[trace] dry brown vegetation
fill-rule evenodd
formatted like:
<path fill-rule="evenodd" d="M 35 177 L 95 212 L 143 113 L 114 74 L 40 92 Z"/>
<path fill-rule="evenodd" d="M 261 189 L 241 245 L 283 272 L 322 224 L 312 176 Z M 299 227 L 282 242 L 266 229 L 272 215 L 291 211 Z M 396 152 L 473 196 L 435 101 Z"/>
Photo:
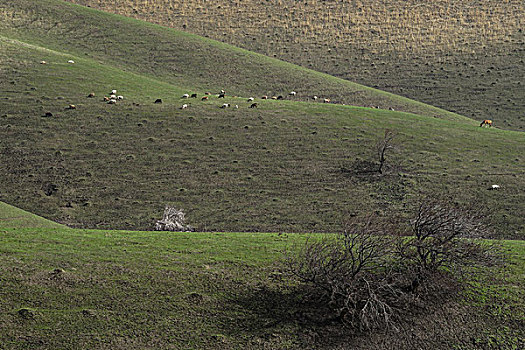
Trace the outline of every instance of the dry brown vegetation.
<path fill-rule="evenodd" d="M 215 4 L 205 0 L 187 2 L 167 0 L 122 0 L 118 1 L 75 0 L 71 2 L 95 5 L 105 10 L 128 15 L 133 15 L 160 23 L 184 27 L 191 31 L 216 37 L 222 35 L 227 37 L 227 41 L 238 42 L 240 37 L 248 35 L 259 36 L 263 30 L 269 34 L 292 42 L 321 43 L 329 45 L 356 45 L 373 53 L 395 52 L 409 56 L 415 53 L 422 53 L 429 49 L 443 51 L 452 49 L 471 53 L 465 43 L 482 45 L 484 41 L 506 40 L 519 28 L 524 19 L 525 7 L 521 1 L 468 1 L 446 0 L 430 1 L 410 0 L 401 2 L 380 0 L 326 1 L 315 0 L 303 1 L 280 0 L 269 3 L 265 1 L 223 1 Z M 267 45 L 275 44 L 268 40 Z M 272 28 L 275 32 L 269 33 Z"/>
<path fill-rule="evenodd" d="M 525 6 L 521 0 L 490 1 L 470 0 L 406 1 L 364 0 L 342 1 L 326 0 L 294 1 L 288 0 L 268 1 L 222 1 L 218 3 L 201 0 L 188 2 L 165 0 L 119 0 L 110 2 L 97 0 L 68 0 L 73 2 L 173 27 L 209 37 L 354 81 L 396 93 L 479 119 L 487 118 L 495 120 L 498 126 L 519 130 L 525 127 L 523 116 L 525 94 L 520 82 L 524 75 L 523 65 Z"/>

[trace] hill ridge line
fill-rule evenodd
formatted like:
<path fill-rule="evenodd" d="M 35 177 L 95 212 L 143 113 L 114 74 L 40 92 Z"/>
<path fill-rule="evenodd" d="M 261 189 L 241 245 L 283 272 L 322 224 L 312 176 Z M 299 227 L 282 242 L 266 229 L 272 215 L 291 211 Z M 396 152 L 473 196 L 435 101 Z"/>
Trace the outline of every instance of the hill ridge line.
<path fill-rule="evenodd" d="M 177 85 L 173 83 L 158 79 L 149 75 L 145 75 L 127 70 L 122 69 L 105 62 L 101 62 L 94 58 L 86 57 L 82 57 L 70 53 L 52 49 L 39 45 L 16 39 L 0 34 L 0 42 L 2 41 L 39 51 L 47 52 L 65 57 L 73 58 L 80 62 L 84 61 L 94 63 L 124 74 L 138 77 L 162 85 L 174 88 L 180 90 L 191 90 L 198 91 L 198 88 Z M 308 105 L 313 107 L 344 108 L 371 111 L 385 111 L 390 113 L 401 114 L 406 116 L 427 119 L 436 120 L 440 123 L 451 124 L 457 124 L 458 120 L 452 120 L 434 117 L 429 115 L 419 114 L 406 111 L 390 111 L 386 109 L 368 107 L 346 104 L 324 104 L 305 101 L 298 101 L 282 100 L 272 102 L 278 102 L 281 106 L 285 106 L 291 103 L 298 103 L 301 105 Z M 523 132 L 519 131 L 496 128 L 492 131 L 501 132 L 508 134 L 522 134 Z M 471 121 L 477 121 L 468 117 L 456 114 L 466 122 Z M 312 71 L 321 74 L 341 80 L 340 78 L 334 77 L 322 72 Z M 425 105 L 424 103 L 405 98 L 407 100 Z M 475 126 L 472 123 L 460 123 L 463 125 Z M 236 98 L 242 99 L 246 99 L 246 96 L 236 96 Z M 387 93 L 403 99 L 404 97 L 389 93 Z M 265 56 L 257 53 L 253 53 L 257 55 Z M 173 101 L 174 104 L 181 101 Z M 250 52 L 242 48 L 240 49 L 249 52 Z M 353 83 L 345 80 L 342 80 L 346 82 Z M 384 91 L 376 90 L 382 93 Z M 292 65 L 291 63 L 283 62 Z M 426 106 L 435 107 L 430 105 Z M 151 23 L 146 23 L 152 25 Z M 368 88 L 374 90 L 373 88 Z"/>
<path fill-rule="evenodd" d="M 0 34 L 0 41 L 4 41 L 9 42 L 13 44 L 17 44 L 25 47 L 40 51 L 49 52 L 61 56 L 73 58 L 80 61 L 85 61 L 94 63 L 99 65 L 103 65 L 110 68 L 121 72 L 127 74 L 132 75 L 155 82 L 161 84 L 171 86 L 177 89 L 193 89 L 190 87 L 181 87 L 169 82 L 159 80 L 148 75 L 143 75 L 138 73 L 125 70 L 106 63 L 102 63 L 92 58 L 86 58 L 73 54 L 56 50 L 50 49 L 46 47 L 30 43 L 17 39 L 10 38 Z"/>
<path fill-rule="evenodd" d="M 81 57 L 75 54 L 52 49 L 39 45 L 16 39 L 0 34 L 0 41 L 22 46 L 26 48 L 49 53 L 77 60 L 79 62 L 85 61 L 104 66 L 113 70 L 126 74 L 142 78 L 158 84 L 168 86 L 180 90 L 188 90 L 199 91 L 195 87 L 179 86 L 173 83 L 158 79 L 154 77 L 122 69 L 105 62 L 101 62 L 94 58 L 85 57 Z M 334 108 L 344 108 L 372 111 L 385 111 L 392 113 L 401 114 L 412 117 L 437 120 L 440 122 L 451 123 L 457 123 L 457 120 L 452 121 L 447 119 L 433 117 L 428 115 L 419 114 L 406 111 L 389 111 L 388 109 L 367 107 L 347 104 L 327 104 L 315 103 L 307 101 L 296 101 L 283 100 L 279 101 L 273 101 L 285 106 L 289 103 L 298 103 L 302 105 L 309 105 L 313 107 Z M 322 72 L 312 71 L 323 75 L 341 80 L 340 78 L 334 77 Z M 461 115 L 457 115 L 468 121 L 474 120 Z M 234 96 L 240 99 L 246 99 L 248 96 Z M 368 88 L 375 91 L 384 92 L 372 88 Z M 404 97 L 392 94 L 393 96 L 402 98 Z M 411 100 L 407 98 L 405 99 L 414 102 L 420 102 Z M 257 53 L 253 53 L 257 55 L 267 57 Z M 244 49 L 240 49 L 249 52 L 251 52 Z M 503 131 L 511 131 L 509 130 L 500 130 Z M 283 62 L 292 65 L 291 63 Z M 344 81 L 350 83 L 354 82 Z"/>
<path fill-rule="evenodd" d="M 461 117 L 469 121 L 477 121 L 477 120 L 439 107 L 406 97 L 358 83 L 354 81 L 345 79 L 326 73 L 309 68 L 273 57 L 269 56 L 208 37 L 203 36 L 189 32 L 183 31 L 170 27 L 156 23 L 149 22 L 144 20 L 104 11 L 94 8 L 66 1 L 66 3 L 72 7 L 81 8 L 96 13 L 102 13 L 125 21 L 136 22 L 155 28 L 159 28 L 166 31 L 175 33 L 196 40 L 211 44 L 215 47 L 226 47 L 232 51 L 261 58 L 269 62 L 283 64 L 288 68 L 298 71 L 305 71 L 321 77 L 335 80 L 340 83 L 347 84 L 361 90 L 354 91 L 355 94 L 363 91 L 369 91 L 395 99 L 431 108 L 442 113 L 444 112 L 457 117 Z M 430 115 L 424 115 L 430 117 Z"/>
<path fill-rule="evenodd" d="M 43 46 L 34 44 L 21 40 L 8 37 L 4 35 L 0 34 L 0 41 L 8 42 L 12 44 L 21 46 L 39 51 L 47 52 L 65 57 L 72 58 L 80 62 L 83 61 L 91 62 L 99 65 L 103 65 L 114 70 L 127 74 L 139 77 L 164 85 L 170 86 L 182 90 L 184 89 L 197 91 L 197 89 L 192 87 L 182 87 L 175 84 L 154 78 L 150 76 L 128 71 L 106 63 L 102 63 L 93 58 L 88 58 L 80 57 L 77 55 L 48 48 Z M 331 108 L 339 108 L 344 107 L 354 109 L 374 110 L 383 111 L 388 111 L 388 109 L 366 107 L 353 105 L 341 104 L 324 104 L 316 103 L 315 106 L 319 106 Z M 448 122 L 456 123 L 456 121 L 451 121 L 446 119 L 436 118 L 425 115 L 402 111 L 389 111 L 395 113 L 403 114 L 409 116 L 436 119 Z M 294 101 L 282 100 L 280 101 L 273 101 L 279 103 L 295 103 L 306 104 L 314 106 L 314 103 L 306 101 Z M 248 96 L 236 96 L 236 98 L 242 99 L 246 99 Z M 330 75 L 320 72 L 319 73 L 331 77 Z M 462 116 L 467 119 L 471 119 L 470 118 Z M 254 53 L 258 55 L 265 56 L 260 54 Z"/>
<path fill-rule="evenodd" d="M 72 54 L 68 54 L 41 46 L 29 43 L 16 39 L 11 38 L 4 35 L 0 34 L 0 41 L 4 41 L 9 42 L 13 44 L 16 44 L 34 49 L 36 50 L 48 52 L 63 56 L 71 56 L 80 59 L 80 58 Z"/>
<path fill-rule="evenodd" d="M 68 12 L 73 10 L 76 16 L 85 16 L 88 24 L 92 23 L 96 16 L 102 17 L 95 20 L 115 20 L 115 24 L 122 25 L 130 24 L 136 28 L 151 28 L 146 31 L 157 36 L 161 39 L 169 41 L 176 37 L 184 37 L 200 45 L 208 46 L 221 54 L 233 54 L 237 53 L 248 58 L 255 59 L 268 66 L 280 66 L 279 69 L 291 72 L 292 76 L 296 77 L 303 74 L 309 75 L 316 81 L 322 81 L 326 84 L 335 84 L 347 90 L 354 90 L 340 96 L 347 96 L 354 92 L 366 94 L 366 99 L 374 100 L 374 95 L 378 99 L 387 101 L 375 102 L 366 101 L 362 104 L 347 101 L 347 105 L 368 106 L 383 105 L 392 103 L 396 110 L 406 110 L 395 104 L 407 105 L 413 107 L 411 112 L 418 115 L 440 118 L 453 119 L 457 122 L 473 123 L 474 119 L 399 95 L 380 90 L 332 75 L 297 65 L 209 38 L 148 22 L 102 11 L 96 9 L 67 2 L 47 1 L 45 2 L 54 6 L 52 11 L 68 8 Z M 110 57 L 106 57 L 95 51 L 91 56 L 95 61 L 101 60 L 110 63 Z M 147 76 L 174 86 L 171 81 L 164 79 L 164 76 L 157 76 L 150 72 Z M 63 46 L 65 42 L 53 40 L 49 44 L 56 46 Z M 73 47 L 74 50 L 80 52 L 85 48 Z M 27 38 L 27 33 L 19 32 L 16 36 L 22 35 Z M 330 92 L 337 95 L 337 89 Z M 37 30 L 33 35 L 39 35 Z M 45 40 L 45 35 L 40 38 Z"/>

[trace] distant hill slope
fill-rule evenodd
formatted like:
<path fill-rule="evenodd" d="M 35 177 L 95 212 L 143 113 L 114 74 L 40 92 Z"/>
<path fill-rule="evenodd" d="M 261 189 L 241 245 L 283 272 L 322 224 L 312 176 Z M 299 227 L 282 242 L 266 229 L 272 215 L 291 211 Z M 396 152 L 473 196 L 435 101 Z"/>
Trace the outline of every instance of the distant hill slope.
<path fill-rule="evenodd" d="M 2 202 L 0 202 L 0 227 L 5 228 L 23 228 L 27 227 L 36 228 L 65 228 L 65 226 L 46 219 L 10 205 Z"/>
<path fill-rule="evenodd" d="M 0 73 L 4 79 L 0 80 L 0 165 L 0 200 L 76 227 L 151 229 L 167 204 L 185 208 L 190 223 L 200 230 L 229 231 L 339 231 L 352 216 L 374 212 L 380 215 L 405 215 L 420 192 L 454 193 L 460 202 L 473 202 L 481 209 L 488 208 L 499 237 L 523 237 L 525 211 L 523 185 L 525 136 L 518 132 L 480 128 L 476 121 L 404 99 L 399 103 L 432 113 L 442 113 L 440 118 L 377 109 L 295 101 L 256 100 L 259 108 L 250 108 L 246 93 L 252 92 L 249 84 L 265 81 L 284 93 L 291 88 L 288 79 L 279 86 L 279 79 L 317 78 L 323 87 L 338 86 L 344 90 L 359 86 L 217 43 L 156 26 L 56 1 L 45 0 L 37 2 L 22 1 L 1 7 L 3 11 L 12 10 L 16 16 L 0 23 Z M 355 174 L 354 170 L 376 161 L 375 145 L 387 129 L 397 132 L 398 151 L 388 156 L 389 170 L 385 176 Z M 208 102 L 181 99 L 182 93 L 195 92 L 200 98 L 206 90 L 217 91 L 229 80 L 216 75 L 215 69 L 225 76 L 228 69 L 236 93 L 245 97 L 220 99 L 212 95 Z M 184 67 L 174 73 L 175 64 L 148 59 L 146 48 L 153 50 L 156 46 L 168 47 L 174 57 L 184 57 Z M 125 98 L 113 106 L 101 101 L 113 88 Z M 500 191 L 487 191 L 491 184 L 500 184 Z M 391 102 L 397 101 L 395 96 L 378 94 Z M 267 71 L 278 71 L 283 75 L 265 76 Z M 240 108 L 219 108 L 225 102 Z M 163 98 L 164 104 L 153 104 L 156 98 Z M 183 103 L 189 103 L 188 109 L 179 109 Z M 187 53 L 185 43 L 195 50 Z M 92 91 L 96 98 L 86 97 Z M 70 103 L 77 109 L 66 109 Z"/>
<path fill-rule="evenodd" d="M 142 1 L 131 0 L 100 1 L 96 0 L 68 0 L 73 2 L 162 24 L 212 38 L 340 77 L 418 100 L 477 119 L 493 119 L 500 127 L 525 131 L 525 91 L 523 84 L 525 73 L 524 53 L 525 37 L 523 26 L 525 19 L 525 4 L 522 0 L 490 1 L 441 0 L 437 1 L 403 0 L 302 1 L 286 0 L 267 2 L 252 0 L 230 0 L 215 4 L 200 0 L 188 2 L 165 0 Z"/>
<path fill-rule="evenodd" d="M 257 97 L 286 95 L 293 90 L 297 91 L 296 100 L 311 100 L 314 95 L 336 102 L 362 106 L 372 106 L 455 120 L 463 120 L 458 115 L 424 104 L 293 65 L 197 36 L 98 11 L 56 0 L 33 1 L 29 0 L 12 1 L 0 0 L 0 7 L 3 20 L 0 24 L 0 32 L 4 36 L 83 57 L 89 57 L 124 70 L 154 77 L 159 80 L 190 89 L 218 91 L 224 88 L 229 95 L 253 96 Z"/>

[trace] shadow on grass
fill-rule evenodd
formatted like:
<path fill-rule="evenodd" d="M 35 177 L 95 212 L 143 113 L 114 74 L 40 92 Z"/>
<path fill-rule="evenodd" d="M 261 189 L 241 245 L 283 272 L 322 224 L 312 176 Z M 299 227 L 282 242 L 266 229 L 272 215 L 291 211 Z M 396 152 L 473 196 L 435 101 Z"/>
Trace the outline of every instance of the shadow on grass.
<path fill-rule="evenodd" d="M 487 320 L 485 315 L 474 308 L 458 301 L 457 285 L 445 280 L 439 290 L 427 291 L 428 295 L 411 308 L 400 315 L 397 330 L 386 329 L 362 332 L 357 329 L 345 328 L 327 304 L 313 298 L 308 298 L 305 290 L 298 287 L 264 284 L 244 286 L 230 293 L 226 299 L 224 315 L 235 312 L 236 317 L 224 318 L 221 323 L 225 334 L 236 336 L 241 335 L 261 344 L 263 348 L 338 349 L 405 349 L 424 348 L 449 349 L 454 346 L 472 347 L 477 338 L 483 338 L 489 330 L 495 327 L 492 321 Z"/>
<path fill-rule="evenodd" d="M 305 348 L 330 345 L 335 345 L 345 342 L 351 337 L 358 334 L 348 329 L 344 329 L 338 319 L 328 307 L 317 300 L 307 298 L 305 291 L 299 288 L 289 288 L 269 287 L 265 285 L 254 286 L 243 289 L 230 294 L 224 307 L 229 310 L 236 310 L 239 316 L 236 320 L 230 319 L 223 323 L 225 328 L 224 332 L 232 335 L 245 334 L 254 339 L 258 339 L 263 342 L 275 345 L 276 339 L 283 343 L 291 342 L 300 348 Z"/>

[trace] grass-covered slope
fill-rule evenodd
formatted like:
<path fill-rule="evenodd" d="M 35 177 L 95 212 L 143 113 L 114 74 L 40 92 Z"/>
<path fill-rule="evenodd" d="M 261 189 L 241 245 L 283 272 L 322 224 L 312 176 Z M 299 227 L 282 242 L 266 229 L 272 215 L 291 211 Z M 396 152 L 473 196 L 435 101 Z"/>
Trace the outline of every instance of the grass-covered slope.
<path fill-rule="evenodd" d="M 504 244 L 511 258 L 506 271 L 479 271 L 476 288 L 468 288 L 454 298 L 423 305 L 399 323 L 400 331 L 345 334 L 337 324 L 317 322 L 301 316 L 303 311 L 299 297 L 275 267 L 283 249 L 305 241 L 305 235 L 256 233 L 165 233 L 33 228 L 11 229 L 0 223 L 0 337 L 2 349 L 305 349 L 518 349 L 523 347 L 523 303 L 524 243 L 508 241 Z"/>
<path fill-rule="evenodd" d="M 286 0 L 274 1 L 246 0 L 226 0 L 215 6 L 204 0 L 193 0 L 190 6 L 184 1 L 160 0 L 145 1 L 137 0 L 67 0 L 77 3 L 161 24 L 218 40 L 293 63 L 444 108 L 475 119 L 492 119 L 501 128 L 525 131 L 525 91 L 523 87 L 525 38 L 523 27 L 525 19 L 525 3 L 521 0 L 440 0 L 431 2 L 418 0 L 314 0 L 306 1 Z"/>
<path fill-rule="evenodd" d="M 124 71 L 118 65 L 102 64 L 86 55 L 78 56 L 4 37 L 0 38 L 2 65 L 0 131 L 0 199 L 61 222 L 80 227 L 151 229 L 167 203 L 184 208 L 191 224 L 202 230 L 237 231 L 338 231 L 349 216 L 374 211 L 383 214 L 393 211 L 403 214 L 407 205 L 420 191 L 453 191 L 461 201 L 474 201 L 482 208 L 489 208 L 499 236 L 518 237 L 523 236 L 523 161 L 521 154 L 525 146 L 523 134 L 495 129 L 483 129 L 468 120 L 459 122 L 375 109 L 286 101 L 259 101 L 259 109 L 249 109 L 245 98 L 220 100 L 212 96 L 209 102 L 191 99 L 189 109 L 181 110 L 181 94 L 189 90 L 143 75 Z M 375 160 L 375 144 L 387 128 L 397 132 L 398 151 L 390 155 L 390 163 L 396 166 L 387 176 L 356 176 L 341 172 L 357 161 Z M 112 106 L 102 102 L 101 97 L 115 87 L 126 99 Z M 219 109 L 223 102 L 238 104 L 240 109 Z M 501 191 L 486 190 L 493 183 L 501 185 Z M 76 104 L 77 110 L 66 110 L 68 104 Z M 166 103 L 152 104 L 159 96 Z M 93 90 L 97 98 L 86 98 Z M 43 117 L 47 111 L 54 117 Z"/>
<path fill-rule="evenodd" d="M 23 228 L 28 227 L 35 228 L 39 227 L 44 228 L 65 228 L 65 226 L 59 224 L 36 215 L 2 202 L 0 202 L 0 226 L 6 228 Z"/>
<path fill-rule="evenodd" d="M 524 164 L 521 154 L 525 146 L 524 134 L 479 128 L 473 120 L 442 112 L 443 119 L 384 110 L 288 101 L 259 101 L 259 109 L 249 109 L 246 97 L 257 84 L 267 84 L 283 94 L 302 79 L 353 96 L 348 89 L 363 89 L 353 84 L 187 34 L 57 1 L 35 1 L 4 2 L 1 8 L 6 19 L 0 23 L 1 66 L 0 135 L 0 199 L 73 226 L 88 227 L 151 229 L 167 203 L 186 209 L 191 224 L 202 230 L 249 231 L 338 231 L 347 217 L 376 210 L 379 214 L 395 211 L 402 214 L 413 197 L 423 190 L 453 191 L 461 201 L 472 201 L 491 212 L 500 236 L 521 237 L 523 233 L 524 202 L 523 181 Z M 375 144 L 387 128 L 397 132 L 398 152 L 390 155 L 389 162 L 397 167 L 386 176 L 356 176 L 340 171 L 358 161 L 376 160 Z M 208 102 L 191 99 L 189 109 L 180 110 L 182 92 L 216 91 L 223 87 L 245 98 L 219 100 L 212 96 Z M 106 105 L 100 98 L 115 88 L 126 98 L 115 105 Z M 440 111 L 424 105 L 402 100 L 422 112 Z M 373 90 L 368 97 L 395 101 L 397 97 L 377 94 Z M 223 102 L 238 104 L 240 109 L 219 109 Z M 501 191 L 487 191 L 491 183 L 502 186 Z M 164 104 L 153 104 L 155 98 L 164 98 Z M 77 110 L 65 110 L 69 104 L 76 104 Z M 91 100 L 85 96 L 94 91 L 97 97 Z M 54 117 L 41 117 L 51 111 Z"/>
<path fill-rule="evenodd" d="M 286 95 L 293 90 L 298 92 L 296 99 L 310 100 L 315 95 L 324 98 L 329 98 L 334 102 L 363 106 L 378 106 L 384 109 L 390 108 L 418 114 L 456 120 L 463 120 L 458 115 L 427 105 L 320 73 L 208 39 L 120 16 L 113 15 L 57 0 L 34 1 L 30 0 L 11 1 L 1 0 L 0 5 L 0 35 L 79 56 L 92 58 L 107 65 L 142 74 L 182 87 L 197 89 L 203 92 L 207 90 L 218 91 L 223 88 L 231 95 L 249 96 Z"/>

